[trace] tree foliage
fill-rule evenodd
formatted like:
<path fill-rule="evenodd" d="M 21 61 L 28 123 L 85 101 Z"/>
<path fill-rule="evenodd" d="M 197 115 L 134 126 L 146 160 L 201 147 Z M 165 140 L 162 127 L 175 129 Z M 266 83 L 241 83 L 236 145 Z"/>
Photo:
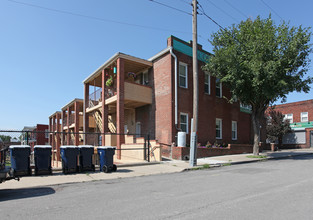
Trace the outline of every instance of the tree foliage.
<path fill-rule="evenodd" d="M 284 115 L 279 111 L 277 111 L 272 108 L 271 107 L 267 113 L 268 118 L 266 127 L 266 131 L 267 137 L 271 143 L 276 143 L 274 142 L 278 141 L 278 146 L 281 147 L 283 137 L 286 133 L 291 132 L 291 130 L 289 120 L 284 120 Z"/>
<path fill-rule="evenodd" d="M 221 82 L 231 90 L 233 96 L 232 101 L 236 96 L 243 104 L 252 106 L 252 118 L 254 133 L 254 154 L 258 155 L 258 146 L 260 126 L 260 122 L 268 106 L 279 99 L 285 100 L 288 93 L 293 91 L 302 92 L 300 91 L 308 92 L 310 88 L 309 84 L 312 83 L 312 77 L 305 77 L 310 63 L 309 55 L 312 51 L 310 41 L 311 33 L 309 28 L 297 27 L 289 27 L 289 23 L 284 22 L 276 26 L 270 16 L 266 19 L 262 19 L 258 17 L 254 20 L 248 19 L 227 29 L 221 29 L 216 33 L 212 34 L 213 56 L 211 56 L 204 69 L 209 71 L 212 75 L 220 78 Z"/>
<path fill-rule="evenodd" d="M 10 136 L 4 135 L 0 135 L 0 139 L 4 142 L 10 142 L 12 137 Z"/>

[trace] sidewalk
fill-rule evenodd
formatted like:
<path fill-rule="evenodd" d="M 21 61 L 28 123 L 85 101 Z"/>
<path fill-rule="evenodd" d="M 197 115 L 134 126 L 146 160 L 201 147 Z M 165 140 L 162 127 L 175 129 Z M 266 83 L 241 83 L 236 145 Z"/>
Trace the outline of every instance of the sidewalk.
<path fill-rule="evenodd" d="M 46 186 L 72 183 L 87 182 L 91 181 L 104 180 L 112 179 L 111 180 L 130 177 L 134 177 L 151 175 L 160 174 L 175 173 L 190 169 L 188 161 L 175 161 L 164 161 L 160 163 L 133 163 L 117 165 L 117 172 L 109 173 L 109 174 L 97 171 L 88 173 L 81 173 L 65 175 L 60 171 L 54 171 L 53 175 L 41 176 L 34 176 L 22 177 L 19 181 L 11 180 L 0 184 L 0 189 L 11 189 Z M 232 155 L 203 158 L 197 160 L 198 167 L 209 163 L 211 167 L 217 166 L 221 166 L 224 164 L 236 164 L 256 162 L 266 158 L 247 158 L 247 156 L 253 154 L 241 154 L 239 155 Z M 260 154 L 268 157 L 265 159 L 276 159 L 309 154 L 313 154 L 313 149 L 296 149 L 292 150 L 284 150 L 276 152 L 265 152 Z"/>

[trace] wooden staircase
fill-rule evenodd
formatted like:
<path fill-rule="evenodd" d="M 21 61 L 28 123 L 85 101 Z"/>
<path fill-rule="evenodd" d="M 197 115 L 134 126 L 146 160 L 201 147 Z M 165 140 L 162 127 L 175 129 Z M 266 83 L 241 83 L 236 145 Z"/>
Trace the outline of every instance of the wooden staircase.
<path fill-rule="evenodd" d="M 93 118 L 94 116 L 95 121 L 100 132 L 103 133 L 103 129 L 102 128 L 103 124 L 102 119 L 102 111 L 100 108 L 99 110 L 95 110 L 93 113 Z M 116 133 L 117 129 L 116 131 L 116 126 L 113 121 L 111 116 L 109 114 L 108 119 L 108 128 L 111 133 Z M 89 104 L 90 107 L 94 107 L 94 105 L 92 101 L 90 101 Z"/>

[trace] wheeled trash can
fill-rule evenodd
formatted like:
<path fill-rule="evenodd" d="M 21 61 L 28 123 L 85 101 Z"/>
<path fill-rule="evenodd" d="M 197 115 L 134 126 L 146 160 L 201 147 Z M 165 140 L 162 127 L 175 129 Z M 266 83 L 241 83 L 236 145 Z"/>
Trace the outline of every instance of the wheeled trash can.
<path fill-rule="evenodd" d="M 102 171 L 106 173 L 113 171 L 115 172 L 117 170 L 117 166 L 114 164 L 113 163 L 113 157 L 115 153 L 115 148 L 113 147 L 108 146 L 104 146 L 102 147 L 98 147 L 97 149 L 99 157 L 100 163 L 100 171 Z"/>
<path fill-rule="evenodd" d="M 52 174 L 51 160 L 52 152 L 52 146 L 50 145 L 35 145 L 34 148 L 34 153 L 35 171 L 35 175 L 44 174 Z"/>
<path fill-rule="evenodd" d="M 20 176 L 24 176 L 31 175 L 32 173 L 32 171 L 30 167 L 30 156 L 31 152 L 30 147 L 29 145 L 11 145 L 9 148 L 10 152 L 11 162 L 11 167 L 13 170 L 13 175 L 16 177 Z"/>
<path fill-rule="evenodd" d="M 77 148 L 79 148 L 79 170 L 80 172 L 87 171 L 95 171 L 95 166 L 93 163 L 93 157 L 92 159 L 94 152 L 94 147 L 90 145 L 81 145 Z"/>
<path fill-rule="evenodd" d="M 64 145 L 60 147 L 60 151 L 62 162 L 62 170 L 64 174 L 70 173 L 74 173 L 78 172 L 78 163 L 79 149 L 77 146 L 71 145 Z"/>

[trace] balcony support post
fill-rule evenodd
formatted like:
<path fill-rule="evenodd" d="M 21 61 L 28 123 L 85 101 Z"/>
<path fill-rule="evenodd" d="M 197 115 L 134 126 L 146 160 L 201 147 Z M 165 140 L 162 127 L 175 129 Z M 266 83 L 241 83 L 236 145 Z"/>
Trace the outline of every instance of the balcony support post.
<path fill-rule="evenodd" d="M 74 104 L 74 113 L 75 111 L 74 120 L 75 125 L 74 130 L 74 131 L 75 135 L 74 133 L 75 139 L 74 143 L 77 147 L 79 144 L 79 111 L 80 103 L 76 101 Z"/>
<path fill-rule="evenodd" d="M 117 114 L 116 118 L 117 124 L 117 131 L 118 135 L 117 136 L 117 159 L 121 159 L 121 145 L 125 142 L 124 127 L 124 61 L 122 58 L 118 58 L 117 61 Z"/>
<path fill-rule="evenodd" d="M 70 108 L 68 105 L 67 110 L 67 122 L 66 120 L 67 128 L 67 145 L 70 145 L 70 127 L 69 129 L 70 125 Z"/>
<path fill-rule="evenodd" d="M 102 116 L 101 114 L 102 120 L 102 146 L 105 146 L 105 133 L 109 132 L 108 131 L 108 105 L 105 104 L 106 90 L 106 80 L 107 78 L 105 74 L 105 70 L 103 68 L 102 73 L 102 90 L 101 97 L 102 103 L 101 110 Z"/>
<path fill-rule="evenodd" d="M 89 83 L 85 83 L 87 84 L 84 84 L 84 98 L 83 115 L 83 126 L 84 136 L 83 140 L 85 145 L 88 143 L 87 140 L 87 136 L 86 132 L 89 132 L 88 127 L 89 129 L 89 115 L 86 111 L 87 108 L 89 104 Z"/>
<path fill-rule="evenodd" d="M 56 142 L 57 156 L 57 160 L 60 161 L 60 126 L 61 128 L 60 123 L 60 117 L 61 115 L 59 111 L 56 115 L 56 127 L 57 125 L 56 130 L 57 130 L 56 137 Z"/>

